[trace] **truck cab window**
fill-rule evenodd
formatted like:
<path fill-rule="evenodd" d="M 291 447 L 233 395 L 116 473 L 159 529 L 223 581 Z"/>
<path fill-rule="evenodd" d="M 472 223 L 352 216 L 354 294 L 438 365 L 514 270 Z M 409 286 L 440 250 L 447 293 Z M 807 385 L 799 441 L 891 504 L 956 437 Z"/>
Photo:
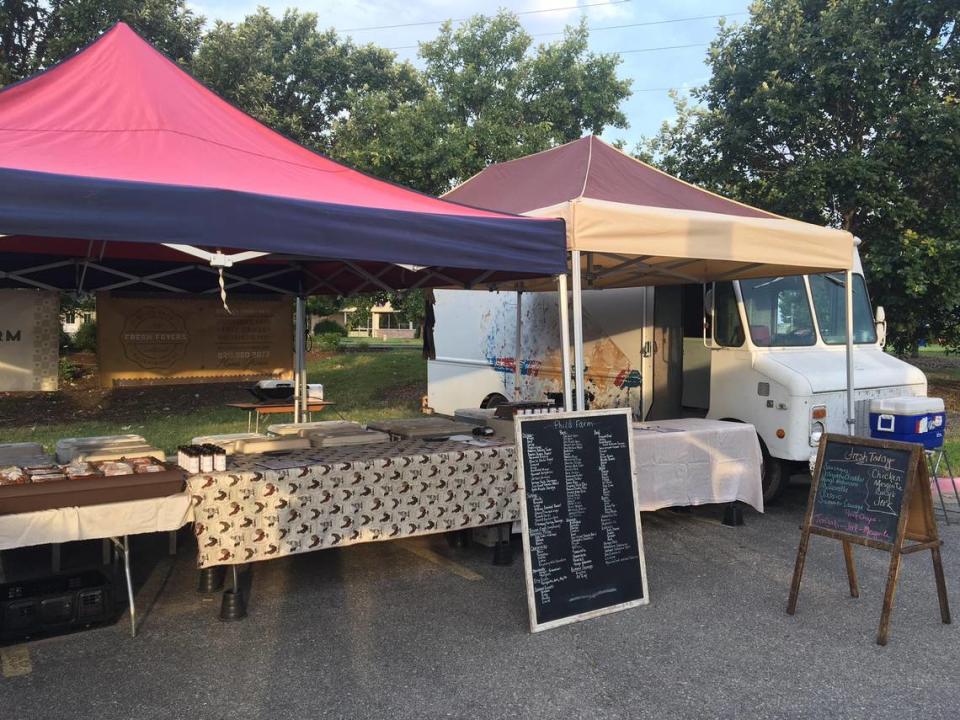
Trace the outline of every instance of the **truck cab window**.
<path fill-rule="evenodd" d="M 815 345 L 816 340 L 811 310 L 804 282 L 801 276 L 792 276 L 740 281 L 741 294 L 753 343 L 760 347 L 786 347 Z"/>
<path fill-rule="evenodd" d="M 733 282 L 717 282 L 714 287 L 714 339 L 719 345 L 729 347 L 739 347 L 743 345 L 745 339 L 744 332 L 740 317 Z"/>
<path fill-rule="evenodd" d="M 828 344 L 842 344 L 846 342 L 846 315 L 845 273 L 826 273 L 809 277 L 815 310 L 823 341 Z M 853 307 L 854 333 L 853 342 L 860 344 L 871 344 L 878 341 L 863 276 L 858 274 L 853 274 Z"/>

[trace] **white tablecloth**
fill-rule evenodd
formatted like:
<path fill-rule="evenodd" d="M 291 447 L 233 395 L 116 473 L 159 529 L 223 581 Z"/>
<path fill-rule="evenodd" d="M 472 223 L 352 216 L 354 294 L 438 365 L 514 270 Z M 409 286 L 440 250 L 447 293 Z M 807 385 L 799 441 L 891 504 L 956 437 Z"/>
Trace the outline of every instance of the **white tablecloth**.
<path fill-rule="evenodd" d="M 749 424 L 700 419 L 677 419 L 634 424 L 635 481 L 641 510 L 650 511 L 666 507 L 722 503 L 739 500 L 763 512 L 761 477 L 761 453 L 755 429 Z"/>
<path fill-rule="evenodd" d="M 176 530 L 193 520 L 189 493 L 184 492 L 166 497 L 80 507 L 70 507 L 0 516 L 0 550 L 44 544 L 96 539 Z"/>

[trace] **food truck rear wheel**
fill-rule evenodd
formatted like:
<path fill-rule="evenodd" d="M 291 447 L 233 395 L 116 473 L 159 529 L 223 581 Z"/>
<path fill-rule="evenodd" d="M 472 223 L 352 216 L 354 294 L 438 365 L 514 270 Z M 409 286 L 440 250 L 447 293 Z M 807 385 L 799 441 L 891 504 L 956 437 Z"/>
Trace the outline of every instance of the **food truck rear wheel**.
<path fill-rule="evenodd" d="M 506 404 L 508 401 L 506 397 L 498 393 L 492 393 L 484 398 L 479 408 L 483 409 L 494 408 L 500 405 Z"/>
<path fill-rule="evenodd" d="M 790 474 L 783 461 L 771 456 L 763 440 L 758 435 L 762 456 L 761 481 L 764 504 L 774 503 L 782 493 L 789 481 Z"/>

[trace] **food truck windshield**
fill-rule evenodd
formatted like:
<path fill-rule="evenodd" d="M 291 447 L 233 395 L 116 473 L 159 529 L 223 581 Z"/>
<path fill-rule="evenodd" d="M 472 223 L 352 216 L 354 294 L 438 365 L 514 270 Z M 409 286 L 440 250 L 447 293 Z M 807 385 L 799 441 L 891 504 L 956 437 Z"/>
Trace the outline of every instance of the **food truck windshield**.
<path fill-rule="evenodd" d="M 753 343 L 761 347 L 786 347 L 815 345 L 816 339 L 811 309 L 802 276 L 791 276 L 754 280 L 744 280 L 740 282 L 741 294 Z"/>
<path fill-rule="evenodd" d="M 845 280 L 842 273 L 825 273 L 808 277 L 820 332 L 824 342 L 828 344 L 842 344 L 846 341 L 845 294 Z M 853 274 L 853 319 L 854 323 L 853 342 L 860 344 L 872 344 L 877 342 L 876 328 L 873 321 L 870 304 L 863 275 Z"/>
<path fill-rule="evenodd" d="M 761 347 L 784 347 L 811 346 L 817 342 L 811 309 L 812 305 L 823 342 L 831 345 L 844 343 L 846 339 L 845 296 L 845 281 L 842 273 L 825 273 L 809 276 L 811 296 L 808 296 L 802 276 L 740 281 L 741 296 L 754 344 Z M 853 290 L 854 302 L 854 343 L 873 344 L 877 339 L 863 276 L 855 273 Z"/>

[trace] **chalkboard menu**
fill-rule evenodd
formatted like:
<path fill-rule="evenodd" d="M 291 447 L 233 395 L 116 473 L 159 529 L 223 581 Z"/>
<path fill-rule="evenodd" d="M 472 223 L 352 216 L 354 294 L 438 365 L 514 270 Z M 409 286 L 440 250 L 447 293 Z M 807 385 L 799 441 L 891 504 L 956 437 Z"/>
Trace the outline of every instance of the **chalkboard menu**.
<path fill-rule="evenodd" d="M 634 489 L 630 417 L 628 409 L 594 411 L 517 417 L 518 474 L 526 490 L 523 510 L 524 542 L 531 629 L 535 631 L 648 602 L 642 544 Z"/>
<path fill-rule="evenodd" d="M 821 438 L 789 594 L 787 612 L 790 616 L 796 612 L 801 582 L 811 536 L 823 536 L 841 542 L 851 598 L 859 598 L 859 590 L 853 550 L 858 545 L 889 552 L 891 556 L 877 639 L 878 645 L 886 645 L 889 636 L 894 598 L 902 556 L 930 549 L 932 558 L 942 623 L 949 624 L 951 620 L 941 556 L 941 544 L 933 509 L 928 470 L 923 445 L 826 433 Z"/>
<path fill-rule="evenodd" d="M 897 533 L 907 480 L 913 457 L 910 449 L 877 446 L 874 442 L 858 443 L 847 438 L 837 439 L 827 438 L 820 462 L 817 488 L 813 503 L 810 526 L 885 544 L 893 543 Z"/>

